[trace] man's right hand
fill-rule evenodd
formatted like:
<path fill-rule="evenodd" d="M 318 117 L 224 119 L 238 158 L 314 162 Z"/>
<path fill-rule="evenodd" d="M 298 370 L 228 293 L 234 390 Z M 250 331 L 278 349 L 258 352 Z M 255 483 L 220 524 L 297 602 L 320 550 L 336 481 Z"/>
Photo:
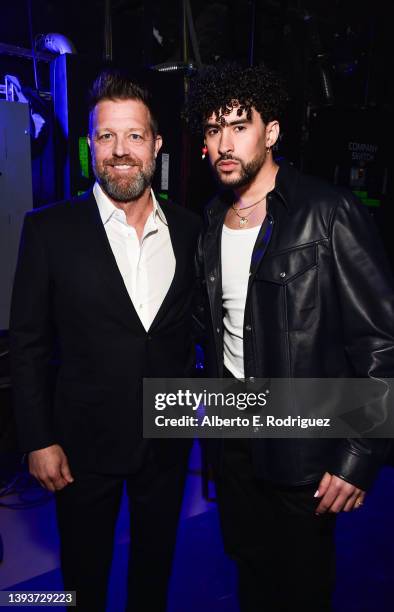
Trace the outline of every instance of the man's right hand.
<path fill-rule="evenodd" d="M 30 452 L 28 458 L 29 468 L 30 474 L 36 478 L 43 487 L 53 492 L 58 491 L 62 489 L 74 480 L 71 474 L 67 458 L 61 446 L 56 444 L 45 448 Z"/>

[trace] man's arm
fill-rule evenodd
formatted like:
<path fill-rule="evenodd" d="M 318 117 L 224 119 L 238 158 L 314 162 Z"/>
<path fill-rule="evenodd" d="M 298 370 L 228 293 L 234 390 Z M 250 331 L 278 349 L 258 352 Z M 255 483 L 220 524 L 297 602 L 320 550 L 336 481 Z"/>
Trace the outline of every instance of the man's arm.
<path fill-rule="evenodd" d="M 394 370 L 394 286 L 391 272 L 373 220 L 350 193 L 338 206 L 333 216 L 331 230 L 331 242 L 336 274 L 336 286 L 341 306 L 346 352 L 353 369 L 355 377 L 392 378 Z M 365 491 L 372 483 L 390 447 L 390 441 L 386 439 L 361 438 L 355 439 L 345 439 L 340 446 L 329 472 L 325 474 L 319 486 L 320 503 L 316 512 L 350 510 L 363 501 Z"/>
<path fill-rule="evenodd" d="M 206 323 L 205 300 L 205 282 L 203 258 L 202 246 L 203 244 L 203 230 L 199 234 L 195 258 L 195 283 L 193 299 L 193 337 L 196 344 L 200 345 L 202 349 L 204 349 L 205 343 Z"/>
<path fill-rule="evenodd" d="M 52 427 L 52 404 L 50 378 L 50 362 L 52 354 L 53 340 L 49 308 L 50 303 L 48 258 L 45 247 L 35 223 L 34 213 L 28 213 L 25 218 L 21 239 L 19 257 L 15 276 L 11 308 L 10 328 L 11 372 L 15 412 L 19 441 L 21 450 L 30 453 L 29 464 L 32 474 L 39 479 L 42 484 L 51 490 L 63 487 L 70 477 L 66 458 L 61 448 L 57 445 Z"/>

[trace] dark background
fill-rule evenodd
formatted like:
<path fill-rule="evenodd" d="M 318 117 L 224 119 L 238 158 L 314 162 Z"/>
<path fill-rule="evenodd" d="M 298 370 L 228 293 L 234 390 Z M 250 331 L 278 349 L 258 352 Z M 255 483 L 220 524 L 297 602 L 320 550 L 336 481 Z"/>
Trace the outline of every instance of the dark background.
<path fill-rule="evenodd" d="M 190 4 L 202 65 L 234 59 L 249 64 L 265 63 L 283 74 L 287 80 L 291 101 L 282 129 L 282 137 L 276 155 L 285 157 L 305 172 L 321 176 L 357 191 L 378 223 L 392 262 L 392 157 L 390 151 L 393 117 L 393 54 L 391 50 L 391 34 L 390 3 L 348 0 L 286 1 L 264 0 L 191 0 Z M 165 195 L 199 212 L 216 189 L 206 161 L 201 161 L 202 137 L 189 135 L 182 127 L 179 118 L 184 99 L 186 72 L 158 73 L 151 67 L 172 62 L 192 61 L 196 68 L 198 61 L 189 36 L 183 37 L 183 1 L 145 0 L 84 0 L 53 1 L 43 0 L 2 0 L 0 4 L 0 45 L 13 45 L 29 49 L 40 34 L 59 32 L 72 41 L 78 53 L 67 58 L 70 117 L 70 130 L 67 144 L 57 129 L 58 118 L 53 99 L 45 101 L 47 114 L 46 141 L 43 134 L 39 143 L 33 143 L 34 205 L 38 206 L 69 195 L 62 181 L 63 152 L 70 157 L 71 173 L 70 194 L 79 193 L 90 185 L 93 176 L 82 177 L 78 155 L 78 138 L 87 132 L 86 94 L 89 84 L 99 68 L 109 63 L 138 73 L 145 72 L 159 104 L 159 118 L 165 143 L 162 151 L 170 153 L 170 185 Z M 16 74 L 25 87 L 44 92 L 51 92 L 51 70 L 49 61 L 37 61 L 37 83 L 34 78 L 33 60 L 8 54 L 0 52 L 0 84 L 7 73 Z M 110 6 L 112 26 L 112 60 L 105 56 L 105 38 L 104 29 L 106 4 Z M 351 146 L 373 145 L 377 152 L 353 160 Z M 155 188 L 160 191 L 160 166 Z"/>

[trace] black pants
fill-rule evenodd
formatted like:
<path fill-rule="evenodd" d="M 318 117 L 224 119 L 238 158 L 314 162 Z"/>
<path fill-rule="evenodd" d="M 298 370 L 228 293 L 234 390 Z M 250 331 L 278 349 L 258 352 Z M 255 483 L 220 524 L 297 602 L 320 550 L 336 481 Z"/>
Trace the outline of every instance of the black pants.
<path fill-rule="evenodd" d="M 162 612 L 166 609 L 167 589 L 176 537 L 177 524 L 181 505 L 187 465 L 183 457 L 177 465 L 159 467 L 151 456 L 137 473 L 126 477 L 100 474 L 74 474 L 75 482 L 56 494 L 57 514 L 61 545 L 61 563 L 65 590 L 77 590 L 77 612 L 104 612 L 112 557 L 114 532 L 120 505 L 124 480 L 126 484 L 130 505 L 130 529 L 131 545 L 128 576 L 128 591 L 127 612 Z"/>
<path fill-rule="evenodd" d="M 318 501 L 313 496 L 318 484 L 296 487 L 280 487 L 258 479 L 254 476 L 250 448 L 250 439 L 233 440 L 225 439 L 224 444 L 221 470 L 216 476 L 217 497 L 224 542 L 226 552 L 236 561 L 238 567 L 240 608 L 242 612 L 328 612 L 331 608 L 331 599 L 335 576 L 335 558 L 334 537 L 335 515 L 314 515 Z"/>

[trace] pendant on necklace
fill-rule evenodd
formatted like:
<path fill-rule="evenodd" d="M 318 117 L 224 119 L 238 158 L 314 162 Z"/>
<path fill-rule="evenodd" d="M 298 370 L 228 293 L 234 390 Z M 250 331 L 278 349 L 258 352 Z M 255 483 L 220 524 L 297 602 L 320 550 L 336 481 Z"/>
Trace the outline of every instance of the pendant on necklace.
<path fill-rule="evenodd" d="M 239 223 L 240 228 L 244 227 L 248 223 L 248 219 L 245 217 L 241 217 Z"/>

